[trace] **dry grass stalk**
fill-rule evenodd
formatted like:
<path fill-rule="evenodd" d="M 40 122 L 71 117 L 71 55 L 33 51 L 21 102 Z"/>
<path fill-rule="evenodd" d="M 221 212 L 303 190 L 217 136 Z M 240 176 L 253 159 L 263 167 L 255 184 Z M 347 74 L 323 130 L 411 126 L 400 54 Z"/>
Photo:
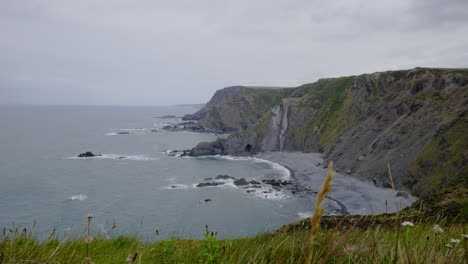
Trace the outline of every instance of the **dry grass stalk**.
<path fill-rule="evenodd" d="M 394 192 L 395 198 L 395 202 L 397 213 L 397 217 L 396 226 L 397 230 L 396 243 L 394 251 L 394 256 L 393 263 L 396 264 L 398 260 L 398 254 L 399 242 L 400 232 L 401 224 L 400 226 L 401 221 L 400 214 L 400 209 L 398 205 L 397 197 L 394 183 L 390 165 L 391 164 L 387 163 L 387 167 L 390 180 L 393 192 Z"/>
<path fill-rule="evenodd" d="M 318 231 L 320 227 L 321 218 L 324 212 L 324 209 L 322 205 L 324 200 L 331 189 L 332 185 L 332 180 L 334 176 L 333 171 L 333 164 L 331 161 L 328 166 L 328 171 L 327 176 L 321 188 L 318 193 L 315 206 L 314 212 L 310 219 L 311 221 L 311 230 L 309 238 L 310 249 L 309 250 L 306 262 L 307 264 L 312 263 L 313 253 L 313 246 L 315 235 Z"/>

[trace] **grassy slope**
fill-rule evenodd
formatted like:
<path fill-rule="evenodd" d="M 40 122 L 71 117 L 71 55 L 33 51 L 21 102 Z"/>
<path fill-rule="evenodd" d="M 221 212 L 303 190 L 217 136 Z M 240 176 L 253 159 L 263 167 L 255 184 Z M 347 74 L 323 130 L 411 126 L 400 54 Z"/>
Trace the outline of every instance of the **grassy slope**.
<path fill-rule="evenodd" d="M 95 263 L 124 263 L 128 255 L 138 253 L 135 263 L 303 263 L 308 249 L 305 242 L 309 234 L 308 229 L 298 229 L 292 231 L 267 234 L 244 238 L 217 240 L 215 236 L 207 235 L 207 239 L 199 240 L 169 239 L 151 242 L 143 242 L 135 237 L 120 236 L 109 239 L 95 238 L 89 245 L 82 239 L 67 239 L 55 237 L 48 241 L 39 242 L 32 238 L 28 238 L 18 235 L 12 239 L 7 238 L 0 241 L 0 264 L 11 263 L 84 263 L 88 257 Z M 435 234 L 432 229 L 433 225 L 416 222 L 414 227 L 407 227 L 397 232 L 400 220 L 389 226 L 380 226 L 374 225 L 362 228 L 354 224 L 344 224 L 340 221 L 335 225 L 319 232 L 314 243 L 314 263 L 318 263 L 329 255 L 326 263 L 392 263 L 396 258 L 396 263 L 463 263 L 468 241 L 462 238 L 466 225 L 456 224 L 446 225 L 443 220 L 438 220 L 445 233 Z M 451 238 L 461 239 L 461 243 L 450 243 Z M 395 246 L 398 239 L 399 245 L 395 256 Z"/>
<path fill-rule="evenodd" d="M 301 130 L 296 140 L 299 146 L 303 141 L 304 148 L 307 148 L 307 136 L 313 134 L 313 130 L 315 126 L 320 127 L 320 134 L 322 135 L 319 143 L 326 152 L 330 148 L 340 134 L 353 124 L 354 120 L 350 120 L 346 118 L 347 109 L 351 106 L 352 102 L 350 98 L 346 97 L 346 89 L 352 85 L 356 78 L 354 75 L 349 77 L 346 77 L 327 79 L 319 83 L 317 86 L 306 89 L 308 93 L 302 101 L 303 107 L 311 107 L 315 108 L 320 105 L 318 112 Z"/>
<path fill-rule="evenodd" d="M 457 204 L 461 205 L 462 211 L 466 217 L 468 214 L 468 167 L 465 165 L 468 164 L 468 159 L 466 151 L 468 150 L 468 138 L 466 125 L 468 122 L 468 118 L 465 114 L 463 117 L 457 120 L 442 133 L 436 135 L 433 139 L 423 150 L 417 158 L 410 170 L 411 174 L 420 174 L 421 177 L 415 188 L 417 194 L 421 195 L 429 196 L 429 202 L 433 204 L 437 207 L 452 207 Z"/>

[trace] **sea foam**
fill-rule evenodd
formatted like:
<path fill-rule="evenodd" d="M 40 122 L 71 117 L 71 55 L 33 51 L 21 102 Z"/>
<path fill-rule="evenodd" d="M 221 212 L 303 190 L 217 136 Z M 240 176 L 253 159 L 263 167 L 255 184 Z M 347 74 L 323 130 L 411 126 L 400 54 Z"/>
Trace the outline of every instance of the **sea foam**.
<path fill-rule="evenodd" d="M 227 156 L 218 155 L 214 155 L 212 156 L 202 156 L 202 158 L 208 158 L 225 160 L 240 161 L 249 161 L 268 164 L 273 170 L 278 171 L 280 172 L 282 176 L 281 180 L 286 180 L 290 178 L 291 174 L 289 170 L 285 167 L 280 164 L 267 160 L 255 157 L 237 157 L 226 155 Z"/>
<path fill-rule="evenodd" d="M 87 195 L 83 194 L 78 194 L 74 195 L 68 198 L 71 200 L 76 200 L 83 201 L 87 199 L 88 197 Z"/>
<path fill-rule="evenodd" d="M 134 155 L 114 154 L 103 154 L 99 156 L 89 157 L 75 157 L 77 156 L 65 158 L 68 159 L 80 159 L 78 160 L 87 159 L 106 160 L 106 159 L 117 160 L 123 160 L 142 161 L 148 161 L 159 160 L 159 158 L 150 157 L 142 155 Z"/>

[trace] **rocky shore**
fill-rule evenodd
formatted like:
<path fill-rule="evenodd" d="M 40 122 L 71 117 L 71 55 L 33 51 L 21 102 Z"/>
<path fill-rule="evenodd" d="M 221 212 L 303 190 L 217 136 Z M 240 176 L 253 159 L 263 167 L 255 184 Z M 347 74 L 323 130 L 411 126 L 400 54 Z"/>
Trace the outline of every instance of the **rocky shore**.
<path fill-rule="evenodd" d="M 392 189 L 388 188 L 376 187 L 372 181 L 367 181 L 344 172 L 337 172 L 333 181 L 332 190 L 327 198 L 335 207 L 334 214 L 371 214 L 396 212 L 395 203 L 403 207 L 410 206 L 418 199 L 404 191 L 399 191 L 400 196 L 396 197 Z M 327 173 L 322 155 L 317 153 L 287 152 L 262 152 L 254 156 L 280 164 L 292 172 L 291 179 L 295 186 L 301 186 L 301 191 L 293 194 L 301 196 L 307 195 L 312 196 L 315 200 L 315 194 L 319 189 L 325 178 Z"/>
<path fill-rule="evenodd" d="M 249 179 L 228 175 L 218 175 L 205 178 L 193 186 L 197 188 L 207 188 L 228 185 L 234 186 L 248 194 L 269 199 L 292 196 L 297 198 L 315 201 L 316 196 L 327 174 L 325 163 L 321 154 L 315 153 L 291 152 L 261 152 L 253 157 L 279 164 L 289 171 L 289 177 L 284 179 Z M 397 211 L 396 204 L 401 208 L 409 206 L 415 202 L 417 198 L 402 190 L 398 191 L 397 198 L 391 188 L 378 187 L 371 181 L 356 177 L 346 172 L 337 171 L 333 183 L 332 191 L 327 198 L 327 214 L 339 215 L 372 214 L 389 213 Z M 175 151 L 166 153 L 170 156 L 190 156 L 190 151 Z"/>

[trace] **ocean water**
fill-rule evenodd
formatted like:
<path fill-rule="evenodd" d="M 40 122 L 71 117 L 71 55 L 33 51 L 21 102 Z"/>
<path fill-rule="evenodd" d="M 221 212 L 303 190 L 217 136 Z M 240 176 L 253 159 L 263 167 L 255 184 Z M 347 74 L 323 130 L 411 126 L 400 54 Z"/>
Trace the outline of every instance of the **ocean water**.
<path fill-rule="evenodd" d="M 197 110 L 188 106 L 166 107 L 14 106 L 1 106 L 0 112 L 0 228 L 22 226 L 30 229 L 35 221 L 35 233 L 45 236 L 55 229 L 58 234 L 71 230 L 76 233 L 81 233 L 86 224 L 87 214 L 93 214 L 93 232 L 130 234 L 152 239 L 159 228 L 161 236 L 200 237 L 206 225 L 219 233 L 221 237 L 234 237 L 270 231 L 284 224 L 300 219 L 300 212 L 310 210 L 310 200 L 297 198 L 278 191 L 259 195 L 250 193 L 228 181 L 222 186 L 199 188 L 194 186 L 206 178 L 224 174 L 249 180 L 274 179 L 288 179 L 289 171 L 278 164 L 255 158 L 210 157 L 194 158 L 169 157 L 166 150 L 188 149 L 195 146 L 198 142 L 215 140 L 216 135 L 185 132 L 167 132 L 160 129 L 167 123 L 174 123 L 180 120 L 154 118 L 165 114 L 183 115 Z M 75 158 L 86 150 L 103 155 L 95 158 Z M 118 227 L 111 231 L 114 222 Z"/>

